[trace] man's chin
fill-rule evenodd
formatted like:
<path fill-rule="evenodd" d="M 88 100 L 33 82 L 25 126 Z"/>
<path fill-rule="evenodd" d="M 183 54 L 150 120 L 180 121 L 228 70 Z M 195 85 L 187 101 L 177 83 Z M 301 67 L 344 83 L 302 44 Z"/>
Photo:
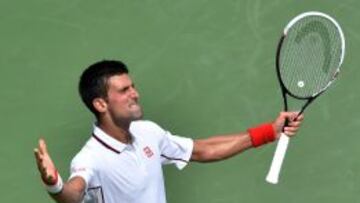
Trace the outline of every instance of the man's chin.
<path fill-rule="evenodd" d="M 134 121 L 141 120 L 143 117 L 143 113 L 144 112 L 140 111 L 135 113 L 132 115 L 132 121 Z"/>
<path fill-rule="evenodd" d="M 136 121 L 144 119 L 143 118 L 143 116 L 137 116 L 139 117 L 135 117 L 131 120 L 133 121 Z"/>
<path fill-rule="evenodd" d="M 114 120 L 116 124 L 116 125 L 121 126 L 129 124 L 134 121 L 138 121 L 142 119 L 143 118 L 143 114 L 142 113 L 140 114 L 134 115 L 134 114 L 127 118 L 116 119 Z"/>

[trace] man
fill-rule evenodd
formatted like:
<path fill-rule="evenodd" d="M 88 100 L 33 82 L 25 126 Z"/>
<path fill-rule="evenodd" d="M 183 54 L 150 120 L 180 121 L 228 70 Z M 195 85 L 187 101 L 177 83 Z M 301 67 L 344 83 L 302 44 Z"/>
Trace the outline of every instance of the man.
<path fill-rule="evenodd" d="M 92 136 L 71 162 L 71 175 L 68 181 L 64 183 L 47 151 L 45 141 L 40 138 L 38 148 L 35 149 L 35 155 L 40 174 L 47 190 L 51 196 L 56 202 L 67 203 L 90 202 L 123 203 L 166 203 L 162 164 L 175 164 L 177 168 L 181 169 L 186 166 L 189 161 L 208 162 L 222 160 L 230 157 L 252 147 L 257 147 L 277 139 L 282 130 L 289 136 L 294 136 L 304 118 L 300 116 L 295 120 L 297 112 L 281 112 L 274 122 L 260 125 L 238 134 L 216 136 L 205 139 L 194 140 L 173 135 L 153 122 L 142 120 L 142 109 L 138 102 L 139 95 L 128 73 L 127 67 L 120 61 L 104 61 L 95 63 L 85 70 L 80 78 L 79 91 L 83 102 L 96 117 Z M 288 126 L 283 127 L 286 119 L 290 120 Z"/>

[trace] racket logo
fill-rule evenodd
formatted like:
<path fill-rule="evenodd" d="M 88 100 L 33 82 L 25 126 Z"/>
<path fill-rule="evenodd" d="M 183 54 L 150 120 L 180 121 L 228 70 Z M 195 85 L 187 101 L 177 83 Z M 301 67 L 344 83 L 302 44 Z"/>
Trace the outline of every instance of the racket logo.
<path fill-rule="evenodd" d="M 301 29 L 296 37 L 295 42 L 299 44 L 303 41 L 303 39 L 307 37 L 311 37 L 312 40 L 309 40 L 315 44 L 321 41 L 321 44 L 319 48 L 323 51 L 324 62 L 322 66 L 322 70 L 326 73 L 328 73 L 329 69 L 329 65 L 331 61 L 331 52 L 330 54 L 331 48 L 331 42 L 327 27 L 322 23 L 319 21 L 314 21 L 307 24 L 303 27 Z"/>

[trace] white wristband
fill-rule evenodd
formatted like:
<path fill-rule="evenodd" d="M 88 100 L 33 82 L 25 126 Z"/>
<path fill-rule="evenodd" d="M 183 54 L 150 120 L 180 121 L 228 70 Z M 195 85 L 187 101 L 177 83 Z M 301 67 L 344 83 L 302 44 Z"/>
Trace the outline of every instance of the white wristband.
<path fill-rule="evenodd" d="M 56 194 L 61 192 L 63 188 L 64 184 L 63 186 L 63 181 L 59 173 L 55 173 L 57 174 L 57 182 L 53 185 L 49 185 L 45 184 L 45 189 L 51 194 Z"/>

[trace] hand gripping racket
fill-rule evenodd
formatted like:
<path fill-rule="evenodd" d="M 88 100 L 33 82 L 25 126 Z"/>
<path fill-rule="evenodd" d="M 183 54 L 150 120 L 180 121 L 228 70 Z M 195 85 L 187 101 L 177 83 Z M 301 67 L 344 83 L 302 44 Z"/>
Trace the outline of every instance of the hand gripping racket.
<path fill-rule="evenodd" d="M 284 104 L 284 111 L 289 111 L 287 94 L 296 100 L 301 101 L 300 110 L 298 115 L 302 114 L 307 106 L 326 90 L 333 82 L 337 76 L 344 58 L 345 48 L 345 40 L 342 30 L 337 22 L 332 18 L 324 13 L 316 12 L 307 12 L 299 15 L 292 19 L 285 28 L 278 44 L 276 58 L 276 67 L 278 79 L 281 87 Z M 270 183 L 277 184 L 281 168 L 289 142 L 289 137 L 282 132 L 266 179 Z"/>

